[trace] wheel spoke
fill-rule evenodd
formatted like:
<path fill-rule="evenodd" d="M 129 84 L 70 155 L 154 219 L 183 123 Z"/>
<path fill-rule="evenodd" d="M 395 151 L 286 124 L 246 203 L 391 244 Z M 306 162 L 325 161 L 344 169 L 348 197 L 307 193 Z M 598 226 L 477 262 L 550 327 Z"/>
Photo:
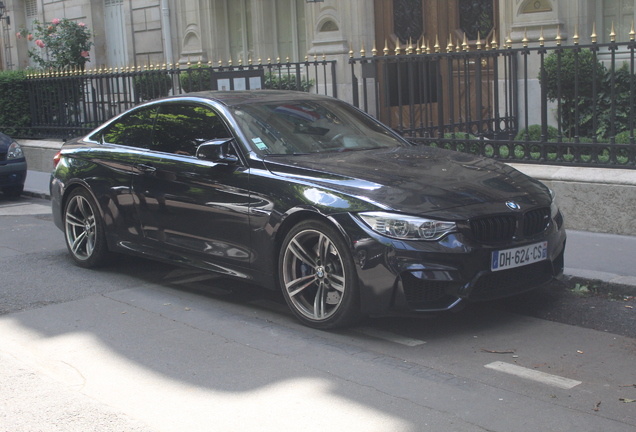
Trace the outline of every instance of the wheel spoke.
<path fill-rule="evenodd" d="M 306 250 L 297 240 L 298 239 L 293 239 L 290 243 L 288 247 L 289 251 L 293 253 L 297 258 L 314 269 L 317 267 L 315 260 L 311 255 L 311 251 Z"/>
<path fill-rule="evenodd" d="M 286 288 L 289 294 L 292 298 L 301 292 L 306 288 L 315 282 L 316 278 L 315 273 L 307 276 L 301 277 L 286 283 Z"/>
<path fill-rule="evenodd" d="M 83 232 L 74 238 L 71 247 L 73 253 L 77 255 L 78 250 L 82 244 L 83 243 L 88 240 L 87 239 L 87 235 L 86 231 L 83 231 Z"/>
<path fill-rule="evenodd" d="M 331 241 L 325 235 L 321 233 L 319 237 L 318 246 L 318 252 L 321 265 L 326 265 L 329 252 L 331 245 Z"/>
<path fill-rule="evenodd" d="M 331 273 L 327 275 L 327 277 L 330 283 L 330 287 L 342 293 L 344 292 L 345 278 L 342 276 Z"/>
<path fill-rule="evenodd" d="M 313 304 L 314 311 L 314 315 L 316 319 L 321 319 L 325 316 L 326 306 L 326 299 L 327 291 L 325 288 L 323 283 L 320 283 L 314 299 L 314 306 Z"/>
<path fill-rule="evenodd" d="M 70 213 L 67 213 L 66 217 L 66 221 L 68 225 L 69 224 L 73 226 L 79 226 L 83 227 L 84 225 L 84 223 L 76 216 Z"/>
<path fill-rule="evenodd" d="M 89 205 L 88 207 L 86 200 L 82 198 L 78 198 L 77 203 L 78 201 L 78 208 L 84 217 L 85 220 L 89 220 L 93 215 Z"/>

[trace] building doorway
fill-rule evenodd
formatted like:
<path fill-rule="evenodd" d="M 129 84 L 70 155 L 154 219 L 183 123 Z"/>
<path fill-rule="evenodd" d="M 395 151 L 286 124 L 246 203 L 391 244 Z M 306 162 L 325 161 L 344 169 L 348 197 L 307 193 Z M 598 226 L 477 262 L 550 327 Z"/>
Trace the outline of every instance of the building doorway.
<path fill-rule="evenodd" d="M 385 67 L 378 71 L 381 105 L 381 120 L 394 128 L 411 130 L 418 125 L 437 126 L 450 123 L 467 122 L 468 118 L 486 117 L 492 103 L 493 70 L 494 64 L 490 58 L 482 58 L 480 66 L 474 65 L 470 68 L 454 68 L 446 58 L 420 63 L 414 74 L 399 63 L 392 67 Z M 374 0 L 375 14 L 375 43 L 380 55 L 386 47 L 392 56 L 399 42 L 402 56 L 411 43 L 414 50 L 425 43 L 432 53 L 437 40 L 441 54 L 446 52 L 450 43 L 455 50 L 463 45 L 465 33 L 471 52 L 490 43 L 495 35 L 499 35 L 497 0 Z M 401 83 L 400 89 L 395 88 L 399 79 Z M 477 101 L 477 92 L 481 97 L 481 102 Z M 481 108 L 482 116 L 476 113 Z M 447 132 L 453 131 L 446 127 Z"/>

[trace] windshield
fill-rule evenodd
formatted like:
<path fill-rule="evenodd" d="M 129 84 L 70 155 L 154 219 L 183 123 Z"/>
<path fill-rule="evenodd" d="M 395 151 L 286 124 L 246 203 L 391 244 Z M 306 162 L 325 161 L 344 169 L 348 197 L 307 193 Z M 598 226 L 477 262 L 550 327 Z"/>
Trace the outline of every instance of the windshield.
<path fill-rule="evenodd" d="M 390 148 L 409 145 L 378 122 L 345 103 L 337 100 L 293 100 L 295 101 L 253 103 L 231 107 L 237 122 L 255 150 L 262 155 L 281 155 L 347 151 L 377 148 Z"/>

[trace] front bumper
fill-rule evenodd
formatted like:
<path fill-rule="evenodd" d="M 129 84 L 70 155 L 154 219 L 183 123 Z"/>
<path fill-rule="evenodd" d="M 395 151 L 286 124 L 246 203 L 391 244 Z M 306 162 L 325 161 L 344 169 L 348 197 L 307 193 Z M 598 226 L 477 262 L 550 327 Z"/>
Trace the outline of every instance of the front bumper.
<path fill-rule="evenodd" d="M 27 167 L 26 160 L 22 159 L 20 160 L 12 160 L 0 162 L 0 187 L 7 187 L 23 185 L 26 179 Z"/>
<path fill-rule="evenodd" d="M 348 222 L 344 218 L 339 221 L 350 238 L 360 286 L 361 306 L 364 313 L 375 315 L 416 312 L 431 312 L 449 310 L 466 301 L 487 301 L 514 295 L 543 286 L 562 275 L 563 271 L 566 234 L 560 218 L 559 223 L 553 220 L 543 232 L 526 238 L 490 244 L 479 243 L 463 233 L 452 233 L 438 242 L 402 241 L 383 237 L 372 231 L 362 222 L 349 215 Z M 548 259 L 520 267 L 492 272 L 490 268 L 492 252 L 531 244 L 548 241 Z"/>

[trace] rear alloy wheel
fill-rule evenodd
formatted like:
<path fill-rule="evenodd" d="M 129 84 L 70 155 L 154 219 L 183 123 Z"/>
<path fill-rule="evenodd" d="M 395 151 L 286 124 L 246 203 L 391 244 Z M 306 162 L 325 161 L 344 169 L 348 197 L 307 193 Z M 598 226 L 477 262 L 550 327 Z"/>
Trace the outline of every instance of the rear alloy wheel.
<path fill-rule="evenodd" d="M 328 224 L 315 220 L 299 223 L 288 233 L 282 246 L 279 261 L 279 278 L 285 299 L 296 316 L 305 324 L 313 328 L 327 329 L 345 326 L 357 320 L 360 315 L 358 286 L 356 273 L 351 254 L 340 234 Z"/>
<path fill-rule="evenodd" d="M 105 264 L 109 256 L 104 231 L 104 225 L 100 216 L 96 203 L 86 190 L 79 188 L 72 192 L 67 202 L 64 213 L 65 238 L 67 246 L 73 258 L 80 266 L 88 268 L 95 267 Z"/>

